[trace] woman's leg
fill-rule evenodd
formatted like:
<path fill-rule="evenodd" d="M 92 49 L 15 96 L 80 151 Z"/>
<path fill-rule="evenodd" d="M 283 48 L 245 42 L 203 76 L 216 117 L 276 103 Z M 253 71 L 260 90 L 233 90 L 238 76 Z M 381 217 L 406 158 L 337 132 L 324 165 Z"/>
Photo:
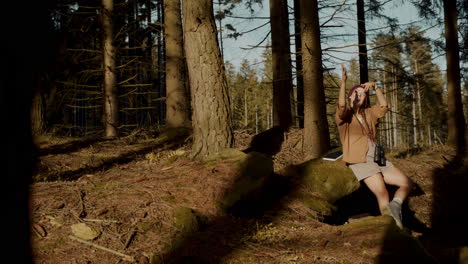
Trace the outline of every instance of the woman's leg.
<path fill-rule="evenodd" d="M 388 192 L 386 188 L 384 179 L 381 173 L 376 174 L 366 178 L 363 180 L 364 182 L 374 195 L 376 196 L 380 211 L 383 215 L 384 210 L 389 203 L 389 196 Z"/>
<path fill-rule="evenodd" d="M 408 196 L 413 186 L 413 185 L 412 181 L 397 168 L 396 167 L 392 167 L 384 172 L 383 175 L 383 179 L 387 184 L 397 186 L 398 188 L 396 192 L 395 193 L 394 198 L 399 198 L 403 203 Z"/>

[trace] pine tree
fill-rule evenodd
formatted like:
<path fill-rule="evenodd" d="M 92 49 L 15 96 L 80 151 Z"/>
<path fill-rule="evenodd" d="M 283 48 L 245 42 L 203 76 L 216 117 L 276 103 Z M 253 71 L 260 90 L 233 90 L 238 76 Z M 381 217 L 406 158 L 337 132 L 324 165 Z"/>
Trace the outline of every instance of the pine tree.
<path fill-rule="evenodd" d="M 467 138 L 466 131 L 466 121 L 463 114 L 463 106 L 461 98 L 461 86 L 459 48 L 458 40 L 457 21 L 458 17 L 457 13 L 456 0 L 443 0 L 445 30 L 446 50 L 447 72 L 448 107 L 448 143 L 456 147 L 457 153 L 464 154 L 466 147 L 466 142 Z"/>
<path fill-rule="evenodd" d="M 190 118 L 189 91 L 187 88 L 186 66 L 184 58 L 183 47 L 183 37 L 181 17 L 180 0 L 166 0 L 164 4 L 165 23 L 166 73 L 166 125 L 169 127 L 190 127 Z"/>
<path fill-rule="evenodd" d="M 104 80 L 103 84 L 104 90 L 104 114 L 105 136 L 108 137 L 116 137 L 118 134 L 118 106 L 115 67 L 115 48 L 113 42 L 114 37 L 113 30 L 114 25 L 113 22 L 113 11 L 114 7 L 113 0 L 102 0 L 102 24 L 103 52 L 102 50 L 103 58 L 103 68 Z"/>
<path fill-rule="evenodd" d="M 401 40 L 392 32 L 387 34 L 381 33 L 377 34 L 373 42 L 374 44 L 371 60 L 372 63 L 377 70 L 375 79 L 380 81 L 388 102 L 391 108 L 380 123 L 379 130 L 382 136 L 380 140 L 385 143 L 388 148 L 396 148 L 399 144 L 399 128 L 401 127 L 399 98 L 402 98 L 400 85 L 398 80 L 402 79 L 400 75 L 402 64 L 402 51 Z"/>
<path fill-rule="evenodd" d="M 279 0 L 270 0 L 270 20 L 271 28 L 272 50 L 273 89 L 273 110 L 274 124 L 278 125 L 287 130 L 290 126 L 292 122 L 290 96 L 292 89 L 292 74 L 290 52 L 289 29 L 289 25 L 287 5 L 287 1 Z"/>
<path fill-rule="evenodd" d="M 348 83 L 350 83 L 352 87 L 353 86 L 359 84 L 360 84 L 360 77 L 359 71 L 360 73 L 359 65 L 357 60 L 354 56 L 350 61 L 348 71 Z"/>
<path fill-rule="evenodd" d="M 269 42 L 266 49 L 262 52 L 262 58 L 263 66 L 261 70 L 262 75 L 261 78 L 261 83 L 260 87 L 261 95 L 264 99 L 264 107 L 262 107 L 262 110 L 265 122 L 264 129 L 263 130 L 273 127 L 273 69 L 272 54 L 272 50 Z"/>
<path fill-rule="evenodd" d="M 316 0 L 301 0 L 301 28 L 302 48 L 304 91 L 304 137 L 303 152 L 309 158 L 317 158 L 326 151 L 330 146 L 329 130 L 326 113 L 325 93 L 323 83 L 323 76 L 319 21 L 318 10 L 318 5 Z"/>
<path fill-rule="evenodd" d="M 361 84 L 369 81 L 368 76 L 368 60 L 367 53 L 366 28 L 365 11 L 364 0 L 356 0 L 357 19 L 358 37 L 359 48 L 359 52 L 360 82 Z"/>
<path fill-rule="evenodd" d="M 230 106 L 226 76 L 216 35 L 216 28 L 213 13 L 213 4 L 211 0 L 185 0 L 183 3 L 184 48 L 186 56 L 190 83 L 193 112 L 192 119 L 193 135 L 192 158 L 205 158 L 233 145 L 233 133 L 231 125 L 231 117 Z"/>

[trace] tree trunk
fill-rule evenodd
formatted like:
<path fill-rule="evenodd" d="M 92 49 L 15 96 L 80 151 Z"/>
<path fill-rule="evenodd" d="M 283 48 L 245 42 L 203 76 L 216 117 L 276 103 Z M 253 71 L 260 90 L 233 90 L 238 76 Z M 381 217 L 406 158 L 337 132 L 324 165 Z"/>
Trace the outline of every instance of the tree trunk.
<path fill-rule="evenodd" d="M 165 47 L 166 63 L 166 112 L 166 127 L 190 127 L 190 108 L 188 96 L 188 90 L 186 86 L 187 71 L 184 57 L 183 46 L 183 38 L 181 14 L 180 0 L 164 0 L 164 13 L 165 19 L 164 23 L 165 31 L 165 39 L 166 43 Z"/>
<path fill-rule="evenodd" d="M 360 77 L 360 84 L 368 82 L 368 60 L 367 56 L 366 37 L 365 13 L 364 8 L 364 0 L 357 0 L 356 4 L 357 8 L 358 30 L 359 57 Z"/>
<path fill-rule="evenodd" d="M 299 129 L 304 127 L 304 96 L 303 79 L 302 72 L 303 68 L 302 61 L 301 46 L 302 42 L 301 35 L 301 25 L 300 4 L 300 0 L 294 0 L 294 17 L 295 39 L 296 63 L 296 87 L 297 115 L 296 117 Z"/>
<path fill-rule="evenodd" d="M 102 0 L 102 17 L 103 55 L 103 64 L 104 78 L 103 82 L 104 96 L 104 115 L 105 137 L 116 137 L 118 133 L 118 102 L 115 71 L 115 48 L 113 44 L 113 20 L 112 22 L 114 3 L 113 5 L 113 0 Z"/>
<path fill-rule="evenodd" d="M 214 154 L 225 148 L 233 147 L 233 133 L 231 125 L 231 117 L 227 83 L 223 64 L 217 40 L 216 28 L 213 13 L 213 4 L 211 0 L 183 0 L 183 23 L 185 44 L 185 48 L 191 91 L 193 113 L 192 117 L 193 137 L 192 158 L 198 158 L 203 159 L 209 155 Z"/>
<path fill-rule="evenodd" d="M 223 40 L 223 36 L 222 19 L 224 19 L 220 17 L 218 20 L 219 20 L 219 30 L 218 28 L 219 34 L 219 39 L 220 51 L 221 57 L 223 60 L 224 62 L 224 53 Z M 221 8 L 222 3 L 221 0 L 218 0 L 218 11 L 219 13 L 223 12 L 222 7 Z"/>
<path fill-rule="evenodd" d="M 157 94 L 158 98 L 166 98 L 165 71 L 160 69 L 165 69 L 165 64 L 166 62 L 164 58 L 165 44 L 164 37 L 164 27 L 161 27 L 161 32 L 157 35 L 156 39 L 157 55 L 157 68 L 159 69 L 157 72 L 158 85 L 157 89 L 158 93 Z M 158 116 L 158 123 L 163 124 L 165 120 L 166 114 L 166 104 L 161 100 L 159 100 L 156 105 L 156 109 Z M 159 1 L 156 3 L 157 23 L 158 25 L 164 24 L 164 14 L 163 1 Z"/>
<path fill-rule="evenodd" d="M 396 72 L 398 71 L 392 69 L 392 71 L 394 75 L 393 80 L 393 90 L 394 98 L 392 106 L 393 122 L 393 127 L 394 147 L 398 147 L 400 141 L 398 137 L 398 116 L 397 116 L 399 104 L 398 103 L 398 88 L 397 77 Z"/>
<path fill-rule="evenodd" d="M 452 0 L 443 0 L 444 8 L 445 35 L 446 43 L 447 78 L 448 99 L 447 97 L 448 111 L 448 144 L 455 146 L 458 154 L 463 154 L 466 147 L 466 124 L 463 112 L 463 106 L 461 98 L 460 69 L 459 60 L 459 51 L 457 25 L 457 18 L 456 1 Z"/>
<path fill-rule="evenodd" d="M 32 98 L 31 111 L 31 131 L 33 136 L 37 136 L 42 135 L 45 131 L 45 115 L 44 108 L 45 110 L 44 101 L 42 96 L 43 78 L 39 75 L 35 77 L 36 81 L 34 89 L 34 93 Z"/>
<path fill-rule="evenodd" d="M 330 144 L 329 131 L 326 113 L 326 109 L 325 96 L 323 82 L 323 75 L 320 40 L 320 31 L 317 0 L 301 0 L 301 18 L 302 56 L 304 68 L 303 67 L 304 89 L 304 143 L 303 148 L 305 156 L 309 158 L 316 158 L 329 149 Z"/>
<path fill-rule="evenodd" d="M 248 87 L 246 86 L 244 86 L 244 101 L 243 99 L 244 103 L 244 128 L 247 128 L 248 126 L 248 108 L 247 95 L 247 91 Z"/>
<path fill-rule="evenodd" d="M 431 129 L 431 128 L 430 124 L 427 124 L 427 128 L 428 144 L 431 145 L 432 145 Z"/>
<path fill-rule="evenodd" d="M 386 145 L 388 148 L 392 148 L 392 144 L 390 126 L 391 114 L 387 115 L 386 114 L 384 118 L 385 122 L 385 135 Z M 387 95 L 388 94 L 387 85 L 386 80 L 387 82 L 385 69 L 384 67 L 383 76 L 383 93 Z"/>
<path fill-rule="evenodd" d="M 258 103 L 256 103 L 255 108 L 255 134 L 258 134 L 259 132 L 259 119 L 258 115 L 259 111 Z M 255 102 L 257 102 L 257 97 L 255 93 Z"/>
<path fill-rule="evenodd" d="M 412 113 L 413 131 L 413 141 L 414 139 L 413 145 L 419 145 L 418 138 L 417 124 L 416 105 L 416 94 L 415 89 L 413 86 L 412 93 Z"/>
<path fill-rule="evenodd" d="M 145 54 L 146 60 L 147 65 L 151 65 L 151 69 L 153 69 L 153 45 L 154 37 L 152 32 L 148 30 L 146 34 L 147 41 L 146 46 L 147 46 Z M 156 115 L 154 109 L 149 109 L 146 113 L 146 117 L 147 123 L 150 127 L 153 123 L 153 119 Z M 153 106 L 155 97 L 150 93 L 145 96 L 146 100 L 146 106 Z M 147 13 L 146 15 L 147 19 L 148 26 L 152 21 L 152 8 L 146 8 Z M 152 70 L 147 72 L 147 76 L 146 80 L 151 80 L 152 82 L 155 78 L 155 72 Z M 146 5 L 151 6 L 151 0 L 146 0 Z M 185 63 L 185 60 L 182 61 Z"/>
<path fill-rule="evenodd" d="M 292 123 L 291 110 L 290 95 L 292 88 L 292 76 L 290 54 L 289 25 L 287 7 L 287 1 L 281 0 L 270 0 L 270 18 L 271 28 L 272 50 L 273 89 L 273 110 L 274 114 L 273 119 L 273 125 L 279 125 L 284 129 L 288 129 Z"/>
<path fill-rule="evenodd" d="M 418 64 L 417 60 L 415 60 L 415 64 L 416 80 L 416 94 L 417 98 L 418 114 L 417 122 L 419 131 L 420 131 L 420 139 L 421 143 L 424 142 L 424 137 L 422 123 L 422 115 L 421 96 L 421 89 L 419 79 L 419 75 Z"/>

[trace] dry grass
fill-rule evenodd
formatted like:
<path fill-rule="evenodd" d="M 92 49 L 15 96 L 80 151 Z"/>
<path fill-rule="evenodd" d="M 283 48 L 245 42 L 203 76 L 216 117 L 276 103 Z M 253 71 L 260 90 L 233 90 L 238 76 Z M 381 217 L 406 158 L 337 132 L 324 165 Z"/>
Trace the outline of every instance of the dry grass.
<path fill-rule="evenodd" d="M 221 215 L 216 205 L 220 195 L 230 187 L 234 176 L 230 160 L 210 165 L 188 159 L 190 152 L 190 145 L 184 142 L 173 145 L 158 145 L 146 152 L 138 151 L 155 139 L 148 137 L 140 140 L 135 138 L 129 145 L 124 140 L 96 142 L 88 146 L 66 153 L 44 155 L 40 157 L 43 173 L 55 173 L 72 170 L 85 166 L 97 168 L 86 172 L 73 181 L 38 182 L 31 185 L 31 206 L 32 222 L 45 230 L 46 236 L 32 232 L 32 245 L 36 263 L 125 263 L 119 256 L 70 240 L 71 226 L 82 221 L 100 231 L 101 235 L 93 243 L 136 257 L 138 263 L 149 263 L 169 252 L 178 255 L 188 255 L 192 252 L 192 258 L 184 263 L 201 263 L 200 258 L 209 263 L 374 263 L 381 252 L 380 233 L 373 232 L 371 228 L 348 228 L 344 226 L 332 226 L 320 222 L 313 211 L 304 206 L 298 196 L 292 195 L 283 198 L 280 206 L 268 211 L 260 217 L 248 219 L 235 218 Z M 424 193 L 410 199 L 409 206 L 418 220 L 431 227 L 432 181 L 431 176 L 435 168 L 443 167 L 452 156 L 453 151 L 446 147 L 438 146 L 399 158 L 395 158 L 399 153 L 392 154 L 394 163 L 421 187 Z M 301 130 L 293 130 L 286 134 L 281 152 L 274 156 L 275 172 L 279 171 L 287 165 L 301 162 Z M 207 217 L 199 220 L 197 231 L 188 233 L 175 224 L 174 211 L 181 206 L 190 208 Z M 110 166 L 99 168 L 99 160 L 133 152 L 133 159 Z M 248 148 L 252 135 L 236 133 L 236 149 Z M 43 149 L 67 142 L 48 139 L 39 145 Z M 422 234 L 413 231 L 414 236 Z"/>

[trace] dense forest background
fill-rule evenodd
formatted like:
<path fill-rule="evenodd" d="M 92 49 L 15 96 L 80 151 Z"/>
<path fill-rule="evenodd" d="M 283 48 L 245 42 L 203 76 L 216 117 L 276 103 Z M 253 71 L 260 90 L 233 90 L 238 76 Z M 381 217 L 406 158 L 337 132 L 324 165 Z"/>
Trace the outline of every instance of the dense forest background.
<path fill-rule="evenodd" d="M 277 111 L 286 111 L 292 126 L 302 128 L 308 117 L 304 113 L 304 94 L 318 85 L 323 85 L 324 97 L 313 104 L 325 104 L 330 136 L 330 145 L 339 145 L 333 117 L 340 78 L 335 69 L 340 67 L 326 68 L 330 61 L 341 62 L 347 67 L 350 75 L 348 87 L 367 80 L 377 81 L 392 106 L 391 112 L 380 123 L 379 136 L 389 149 L 446 143 L 448 138 L 448 106 L 455 103 L 449 103 L 446 72 L 434 62 L 435 58 L 445 55 L 445 38 L 431 39 L 426 36 L 427 28 L 411 24 L 400 25 L 397 20 L 382 13 L 385 6 L 398 3 L 371 0 L 366 2 L 319 1 L 315 13 L 307 13 L 318 19 L 324 13 L 319 31 L 320 41 L 328 43 L 334 39 L 355 38 L 359 31 L 338 35 L 334 34 L 333 28 L 343 27 L 343 20 L 333 19 L 364 8 L 364 19 L 384 21 L 387 25 L 359 39 L 359 43 L 348 43 L 360 47 L 359 54 L 349 60 L 338 57 L 340 47 L 314 48 L 319 52 L 312 60 L 323 59 L 319 64 L 306 63 L 301 56 L 301 37 L 306 39 L 308 32 L 301 30 L 301 9 L 300 1 L 283 2 L 284 6 L 275 7 L 276 1 L 270 1 L 271 14 L 279 18 L 272 20 L 271 29 L 262 42 L 252 48 L 261 53 L 261 61 L 243 60 L 240 66 L 236 67 L 228 61 L 224 61 L 232 129 L 258 133 L 279 124 L 275 118 Z M 106 33 L 106 6 L 96 1 L 51 1 L 49 8 L 49 16 L 53 34 L 54 60 L 47 70 L 38 75 L 33 99 L 32 126 L 34 135 L 50 134 L 75 137 L 127 135 L 138 129 L 163 128 L 174 113 L 167 117 L 166 104 L 174 93 L 166 93 L 174 84 L 166 81 L 169 66 L 185 72 L 178 76 L 186 93 L 179 93 L 187 103 L 191 101 L 185 62 L 178 64 L 166 64 L 170 59 L 167 52 L 175 43 L 167 44 L 174 28 L 165 28 L 165 15 L 172 19 L 169 9 L 164 10 L 164 1 L 144 0 L 112 1 L 108 2 L 111 36 Z M 212 7 L 215 16 L 213 22 L 217 27 L 216 38 L 222 57 L 224 39 L 255 33 L 256 27 L 246 32 L 238 32 L 232 24 L 223 23 L 225 18 L 266 22 L 260 27 L 268 26 L 268 19 L 253 16 L 255 10 L 264 8 L 262 1 L 214 1 Z M 466 3 L 460 0 L 458 9 L 458 33 L 460 68 L 459 89 L 456 93 L 463 105 L 464 120 L 467 115 L 467 56 Z M 432 5 L 415 1 L 422 18 L 432 25 L 444 25 L 443 4 L 436 1 Z M 304 84 L 304 74 L 309 69 L 323 73 L 322 84 Z M 107 74 L 105 63 L 105 38 L 111 38 L 113 53 L 109 55 L 113 64 Z M 106 111 L 106 89 L 110 84 L 115 102 L 113 112 Z M 109 134 L 106 121 L 110 113 L 114 113 L 112 125 L 115 131 Z M 350 18 L 347 23 L 354 23 L 361 33 L 365 29 L 357 18 Z M 289 101 L 277 106 L 274 97 L 289 97 Z M 238 10 L 248 10 L 252 17 L 235 16 Z M 190 107 L 185 107 L 187 119 L 191 119 Z M 282 17 L 285 23 L 274 26 L 274 22 Z M 109 73 L 113 76 L 111 81 L 103 77 Z M 173 1 L 166 1 L 167 7 Z M 181 20 L 180 6 L 178 14 Z"/>

